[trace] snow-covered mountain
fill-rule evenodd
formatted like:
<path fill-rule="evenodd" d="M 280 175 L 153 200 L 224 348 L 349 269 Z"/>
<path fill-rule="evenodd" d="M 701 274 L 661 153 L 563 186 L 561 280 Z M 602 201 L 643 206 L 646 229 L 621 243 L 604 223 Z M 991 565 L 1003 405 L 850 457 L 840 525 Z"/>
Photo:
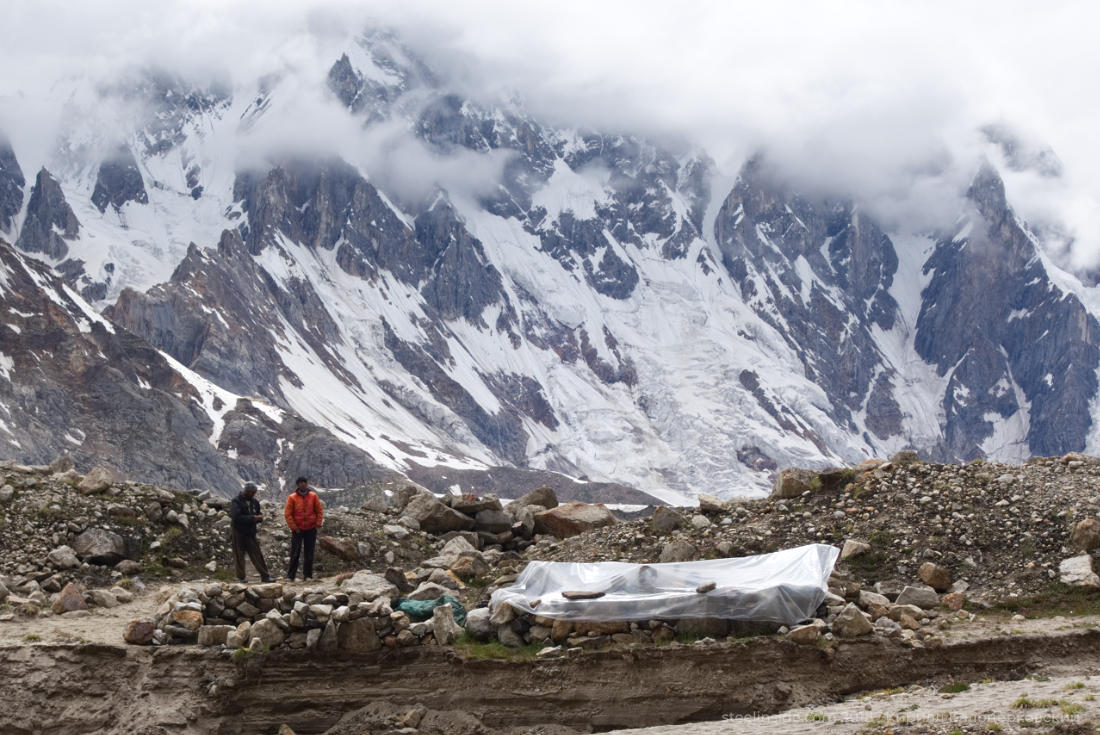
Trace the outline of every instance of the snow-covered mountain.
<path fill-rule="evenodd" d="M 759 493 L 778 467 L 838 464 L 912 447 L 935 459 L 1018 459 L 1092 447 L 1099 358 L 1091 291 L 1047 261 L 1039 241 L 1014 214 L 993 164 L 975 171 L 952 231 L 901 236 L 876 223 L 857 200 L 801 192 L 757 155 L 726 185 L 706 152 L 629 134 L 560 127 L 533 118 L 515 98 L 488 102 L 462 93 L 389 34 L 373 33 L 334 53 L 328 76 L 317 80 L 318 116 L 339 116 L 349 138 L 325 152 L 273 138 L 269 117 L 295 91 L 273 74 L 250 87 L 200 89 L 160 71 L 72 96 L 65 134 L 40 172 L 23 171 L 19 147 L 0 140 L 0 234 L 15 244 L 0 250 L 0 454 L 41 462 L 66 449 L 84 463 L 101 460 L 150 479 L 230 489 L 237 477 L 269 483 L 305 471 L 323 485 L 346 487 L 404 475 L 437 489 L 491 487 L 506 495 L 548 478 L 578 495 L 614 500 Z M 121 420 L 108 409 L 67 410 L 105 383 L 128 395 L 142 421 Z M 35 392 L 48 372 L 53 399 Z M 97 366 L 72 365 L 73 349 Z"/>

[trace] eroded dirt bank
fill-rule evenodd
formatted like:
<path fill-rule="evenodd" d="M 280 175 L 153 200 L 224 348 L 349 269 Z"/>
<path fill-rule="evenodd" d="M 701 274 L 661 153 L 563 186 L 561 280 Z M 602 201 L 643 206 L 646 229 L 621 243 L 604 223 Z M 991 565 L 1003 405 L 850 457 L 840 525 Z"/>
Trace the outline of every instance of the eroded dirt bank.
<path fill-rule="evenodd" d="M 1014 679 L 1050 667 L 1095 667 L 1100 650 L 1100 630 L 1092 628 L 1047 635 L 1014 635 L 956 642 L 937 648 L 908 648 L 881 638 L 818 648 L 772 639 L 709 645 L 677 645 L 655 648 L 586 653 L 578 657 L 545 661 L 467 660 L 444 648 L 406 649 L 352 657 L 281 651 L 236 660 L 199 648 L 142 649 L 100 645 L 21 645 L 0 648 L 0 696 L 7 707 L 0 717 L 3 733 L 270 733 L 286 722 L 298 733 L 323 733 L 345 713 L 376 701 L 425 705 L 432 709 L 470 711 L 492 729 L 555 722 L 583 731 L 715 720 L 731 714 L 779 712 L 789 708 L 833 702 L 842 695 L 952 676 L 955 680 Z"/>

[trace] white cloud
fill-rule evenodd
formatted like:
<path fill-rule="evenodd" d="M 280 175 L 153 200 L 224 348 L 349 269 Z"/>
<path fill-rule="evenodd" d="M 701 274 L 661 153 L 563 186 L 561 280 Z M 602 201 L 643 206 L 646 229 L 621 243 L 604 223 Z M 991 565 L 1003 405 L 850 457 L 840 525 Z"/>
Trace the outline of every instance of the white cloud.
<path fill-rule="evenodd" d="M 1100 146 L 1094 133 L 1098 118 L 1093 76 L 1100 63 L 1093 39 L 1100 8 L 1091 2 L 900 3 L 865 0 L 831 3 L 628 2 L 624 1 L 529 3 L 482 0 L 442 3 L 424 0 L 300 3 L 114 1 L 102 3 L 21 2 L 8 9 L 0 34 L 0 127 L 45 130 L 51 112 L 40 105 L 32 123 L 26 123 L 35 105 L 15 105 L 16 95 L 40 96 L 60 79 L 79 74 L 104 81 L 125 68 L 155 63 L 202 80 L 225 74 L 241 84 L 275 71 L 315 84 L 355 33 L 368 24 L 390 25 L 472 95 L 519 89 L 535 113 L 564 123 L 682 137 L 707 148 L 727 172 L 760 146 L 804 185 L 851 191 L 887 218 L 921 226 L 949 209 L 980 156 L 988 152 L 974 130 L 989 121 L 1005 121 L 1052 146 L 1066 165 L 1063 180 L 1014 177 L 1009 183 L 1015 204 L 1026 217 L 1061 222 L 1077 237 L 1070 260 L 1088 266 L 1100 255 Z M 439 163 L 407 141 L 395 147 L 422 172 Z M 333 115 L 329 123 L 315 128 L 320 143 L 341 139 L 344 125 Z M 404 171 L 393 154 L 385 165 L 394 176 Z M 288 109 L 287 121 L 301 124 Z"/>

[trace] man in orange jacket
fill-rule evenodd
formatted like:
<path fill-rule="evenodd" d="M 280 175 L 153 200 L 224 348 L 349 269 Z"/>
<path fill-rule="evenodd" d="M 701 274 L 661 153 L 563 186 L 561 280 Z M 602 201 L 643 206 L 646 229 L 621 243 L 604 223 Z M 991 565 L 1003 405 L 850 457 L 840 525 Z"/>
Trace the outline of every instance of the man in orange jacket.
<path fill-rule="evenodd" d="M 304 549 L 303 579 L 311 579 L 317 532 L 323 522 L 323 508 L 318 496 L 308 485 L 308 478 L 298 477 L 296 481 L 296 488 L 287 499 L 284 512 L 285 520 L 292 533 L 289 569 L 287 575 L 290 580 L 294 580 L 298 569 L 299 559 Z"/>

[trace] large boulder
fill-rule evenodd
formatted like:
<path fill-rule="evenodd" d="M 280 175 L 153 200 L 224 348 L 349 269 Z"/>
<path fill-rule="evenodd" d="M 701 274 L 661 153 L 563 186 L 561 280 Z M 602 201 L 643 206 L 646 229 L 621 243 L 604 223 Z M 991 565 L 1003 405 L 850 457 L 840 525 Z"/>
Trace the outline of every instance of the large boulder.
<path fill-rule="evenodd" d="M 666 534 L 682 526 L 685 521 L 683 516 L 675 510 L 669 507 L 661 505 L 656 508 L 651 519 L 651 525 L 654 531 L 659 534 Z"/>
<path fill-rule="evenodd" d="M 236 631 L 236 627 L 229 625 L 204 625 L 199 628 L 197 641 L 198 645 L 206 647 L 210 646 L 223 645 L 226 643 L 228 634 Z"/>
<path fill-rule="evenodd" d="M 728 507 L 725 502 L 714 496 L 707 494 L 701 494 L 698 496 L 699 510 L 704 513 L 720 513 L 725 511 Z"/>
<path fill-rule="evenodd" d="M 492 638 L 496 630 L 496 626 L 490 622 L 491 614 L 489 607 L 482 607 L 468 611 L 465 623 L 465 629 L 468 634 L 478 640 L 482 641 L 486 641 Z"/>
<path fill-rule="evenodd" d="M 450 604 L 434 607 L 432 619 L 432 628 L 436 642 L 440 645 L 450 645 L 463 630 L 454 619 L 453 609 Z"/>
<path fill-rule="evenodd" d="M 895 604 L 900 605 L 912 605 L 924 609 L 933 609 L 939 605 L 939 597 L 934 588 L 924 585 L 907 585 L 901 592 L 895 600 Z"/>
<path fill-rule="evenodd" d="M 945 567 L 931 562 L 925 562 L 918 568 L 918 576 L 923 582 L 939 592 L 947 592 L 951 586 L 953 580 L 951 571 Z"/>
<path fill-rule="evenodd" d="M 493 533 L 500 533 L 511 530 L 513 523 L 513 517 L 501 510 L 485 509 L 477 513 L 475 519 L 477 529 Z"/>
<path fill-rule="evenodd" d="M 262 650 L 270 650 L 279 646 L 286 640 L 286 634 L 275 620 L 268 618 L 264 618 L 253 624 L 250 630 L 250 648 Z"/>
<path fill-rule="evenodd" d="M 77 537 L 73 544 L 73 549 L 77 556 L 89 563 L 104 565 L 112 565 L 123 559 L 125 555 L 125 543 L 122 537 L 111 531 L 100 528 L 92 528 L 86 530 Z"/>
<path fill-rule="evenodd" d="M 149 619 L 144 619 L 140 620 L 130 620 L 124 633 L 124 640 L 128 643 L 136 645 L 148 645 L 152 643 L 156 629 L 156 621 Z"/>
<path fill-rule="evenodd" d="M 850 538 L 845 540 L 841 550 L 840 559 L 845 560 L 857 557 L 862 555 L 870 550 L 870 544 L 857 539 Z"/>
<path fill-rule="evenodd" d="M 609 510 L 602 504 L 590 504 L 574 501 L 535 514 L 536 531 L 553 535 L 559 538 L 565 538 L 577 535 L 589 530 L 615 524 L 616 520 Z"/>
<path fill-rule="evenodd" d="M 351 539 L 328 536 L 321 536 L 318 540 L 322 549 L 331 554 L 344 561 L 357 561 L 360 557 L 357 543 Z"/>
<path fill-rule="evenodd" d="M 467 515 L 474 516 L 479 513 L 486 510 L 501 511 L 503 507 L 501 502 L 496 495 L 489 494 L 483 497 L 464 495 L 451 498 L 449 506 L 456 510 Z"/>
<path fill-rule="evenodd" d="M 80 567 L 81 563 L 73 549 L 66 545 L 55 548 L 47 554 L 47 559 L 51 565 L 59 569 L 72 569 Z"/>
<path fill-rule="evenodd" d="M 55 614 L 61 614 L 78 610 L 87 610 L 88 606 L 83 596 L 84 589 L 79 583 L 73 582 L 69 582 L 62 589 L 52 604 L 52 609 Z"/>
<path fill-rule="evenodd" d="M 806 491 L 812 492 L 819 487 L 820 481 L 816 473 L 812 471 L 798 468 L 789 468 L 781 471 L 777 477 L 770 497 L 774 499 L 783 499 L 799 497 Z"/>
<path fill-rule="evenodd" d="M 659 561 L 663 563 L 672 562 L 678 562 L 691 561 L 695 556 L 698 550 L 690 543 L 681 539 L 675 539 L 665 544 L 659 555 Z"/>
<path fill-rule="evenodd" d="M 1086 551 L 1090 551 L 1100 547 L 1100 522 L 1095 518 L 1087 518 L 1077 523 L 1070 537 L 1070 544 L 1074 547 Z"/>
<path fill-rule="evenodd" d="M 836 617 L 832 624 L 832 630 L 838 636 L 844 638 L 853 638 L 870 634 L 873 630 L 873 625 L 865 614 L 853 603 L 849 603 Z"/>
<path fill-rule="evenodd" d="M 553 489 L 544 485 L 527 493 L 509 504 L 509 508 L 520 508 L 532 505 L 536 505 L 548 509 L 554 508 L 558 506 L 559 502 Z"/>
<path fill-rule="evenodd" d="M 1068 585 L 1092 588 L 1100 588 L 1100 577 L 1094 571 L 1091 557 L 1088 553 L 1063 560 L 1059 565 L 1060 581 Z"/>
<path fill-rule="evenodd" d="M 460 530 L 472 530 L 475 526 L 474 520 L 468 516 L 449 507 L 435 497 L 428 494 L 418 494 L 411 499 L 404 509 L 403 514 L 416 520 L 420 528 L 428 533 L 439 534 Z"/>
<path fill-rule="evenodd" d="M 398 595 L 398 587 L 385 578 L 362 569 L 345 581 L 341 586 L 342 591 L 351 594 L 356 593 L 361 595 L 366 601 L 372 601 L 380 597 L 388 599 Z"/>
<path fill-rule="evenodd" d="M 101 466 L 97 466 L 82 479 L 77 486 L 78 491 L 82 494 L 94 494 L 106 491 L 116 479 L 115 474 L 110 470 Z"/>

